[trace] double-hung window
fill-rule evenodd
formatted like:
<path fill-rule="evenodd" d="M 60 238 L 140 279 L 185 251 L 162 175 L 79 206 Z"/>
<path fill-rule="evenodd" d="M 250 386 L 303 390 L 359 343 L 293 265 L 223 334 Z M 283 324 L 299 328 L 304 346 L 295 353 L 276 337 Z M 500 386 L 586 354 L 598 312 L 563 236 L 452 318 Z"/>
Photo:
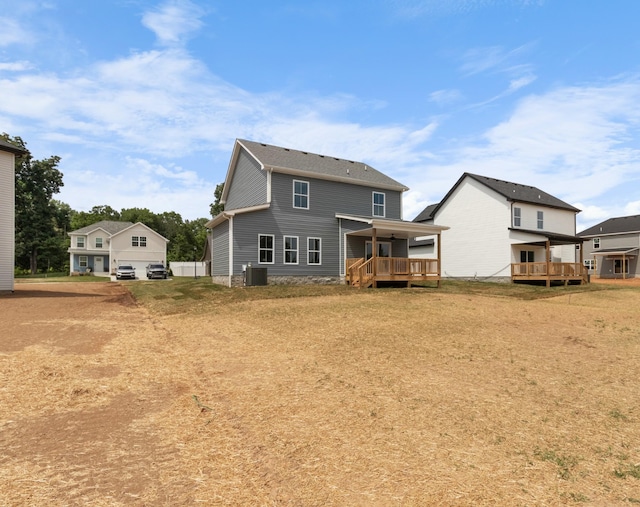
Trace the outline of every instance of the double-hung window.
<path fill-rule="evenodd" d="M 321 238 L 308 237 L 308 264 L 313 265 L 317 265 L 321 264 Z"/>
<path fill-rule="evenodd" d="M 544 215 L 543 211 L 537 211 L 537 229 L 542 230 L 544 229 Z"/>
<path fill-rule="evenodd" d="M 385 217 L 385 194 L 380 192 L 373 192 L 372 199 L 373 209 L 371 214 L 375 217 Z"/>
<path fill-rule="evenodd" d="M 258 260 L 260 264 L 274 264 L 274 236 L 270 235 L 260 234 L 258 239 L 259 245 Z"/>
<path fill-rule="evenodd" d="M 298 237 L 292 236 L 284 236 L 284 264 L 298 264 Z"/>
<path fill-rule="evenodd" d="M 78 260 L 79 262 L 79 267 L 82 268 L 87 268 L 88 266 L 88 256 L 79 256 Z"/>
<path fill-rule="evenodd" d="M 95 248 L 98 249 L 102 249 L 103 247 L 103 238 L 99 237 L 96 237 L 95 240 Z"/>
<path fill-rule="evenodd" d="M 593 249 L 599 249 L 600 247 L 600 238 L 593 238 Z"/>
<path fill-rule="evenodd" d="M 309 209 L 309 183 L 305 181 L 295 180 L 293 182 L 293 207 L 303 209 Z"/>
<path fill-rule="evenodd" d="M 132 236 L 132 247 L 144 247 L 148 246 L 146 244 L 147 240 L 146 236 Z"/>
<path fill-rule="evenodd" d="M 77 248 L 85 248 L 85 237 L 81 236 L 78 236 L 76 239 L 76 244 Z"/>
<path fill-rule="evenodd" d="M 514 207 L 513 210 L 513 226 L 516 227 L 520 227 L 521 225 L 521 208 L 519 207 Z"/>

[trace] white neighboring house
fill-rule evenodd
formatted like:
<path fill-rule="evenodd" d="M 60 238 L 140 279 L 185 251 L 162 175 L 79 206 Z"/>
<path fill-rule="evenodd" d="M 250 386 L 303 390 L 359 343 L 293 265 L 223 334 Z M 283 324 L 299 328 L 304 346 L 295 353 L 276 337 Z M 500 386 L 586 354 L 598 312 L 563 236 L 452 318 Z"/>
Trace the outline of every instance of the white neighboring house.
<path fill-rule="evenodd" d="M 15 155 L 24 155 L 25 151 L 5 141 L 0 138 L 0 292 L 13 291 L 14 287 L 15 245 Z"/>
<path fill-rule="evenodd" d="M 144 224 L 118 221 L 101 221 L 69 233 L 71 240 L 71 245 L 68 251 L 70 255 L 70 274 L 91 272 L 101 276 L 108 276 L 114 273 L 118 265 L 129 264 L 136 268 L 139 278 L 144 276 L 146 265 L 150 263 L 161 263 L 166 266 L 166 248 L 168 240 Z"/>
<path fill-rule="evenodd" d="M 552 281 L 583 282 L 587 279 L 581 257 L 582 253 L 578 247 L 583 239 L 576 236 L 576 216 L 580 210 L 538 188 L 468 173 L 464 173 L 439 204 L 429 206 L 413 220 L 436 225 L 445 224 L 450 226 L 442 245 L 442 277 L 502 281 L 545 281 L 548 286 Z M 410 244 L 410 257 L 429 257 L 435 248 L 428 243 L 429 238 L 423 236 Z"/>

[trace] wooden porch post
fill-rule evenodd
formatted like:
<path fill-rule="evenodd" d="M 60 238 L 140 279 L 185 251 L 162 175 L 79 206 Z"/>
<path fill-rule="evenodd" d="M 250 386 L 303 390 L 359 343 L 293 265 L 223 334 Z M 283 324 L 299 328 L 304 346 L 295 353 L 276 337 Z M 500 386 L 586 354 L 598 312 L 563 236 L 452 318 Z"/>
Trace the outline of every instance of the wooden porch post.
<path fill-rule="evenodd" d="M 373 267 L 372 265 L 373 283 L 373 287 L 377 289 L 377 232 L 375 228 L 373 228 L 372 239 L 372 259 Z"/>
<path fill-rule="evenodd" d="M 441 288 L 441 237 L 442 237 L 441 233 L 437 233 L 437 256 L 438 266 L 437 273 L 438 277 L 437 284 L 437 288 Z"/>
<path fill-rule="evenodd" d="M 580 262 L 580 268 L 582 275 L 582 280 L 581 284 L 587 282 L 588 273 L 584 265 L 584 260 L 583 243 L 581 243 L 580 246 L 580 256 L 579 254 Z"/>
<path fill-rule="evenodd" d="M 626 255 L 624 252 L 622 255 L 622 274 L 623 280 L 626 279 L 626 272 L 625 265 Z"/>
<path fill-rule="evenodd" d="M 545 247 L 546 249 L 546 277 L 547 275 L 546 283 L 546 287 L 550 287 L 550 255 L 550 241 L 551 240 L 547 239 Z"/>

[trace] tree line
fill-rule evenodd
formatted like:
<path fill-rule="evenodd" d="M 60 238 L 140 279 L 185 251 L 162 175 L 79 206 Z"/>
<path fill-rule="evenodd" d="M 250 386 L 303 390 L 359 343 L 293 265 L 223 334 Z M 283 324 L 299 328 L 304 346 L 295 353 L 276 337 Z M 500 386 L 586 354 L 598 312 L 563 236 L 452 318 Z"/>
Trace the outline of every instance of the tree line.
<path fill-rule="evenodd" d="M 21 137 L 12 137 L 3 133 L 0 138 L 24 150 L 26 154 L 15 157 L 15 269 L 34 274 L 47 271 L 69 272 L 69 260 L 70 232 L 103 220 L 125 221 L 134 223 L 141 222 L 169 240 L 167 247 L 167 261 L 191 261 L 202 258 L 206 243 L 207 233 L 205 225 L 211 218 L 200 218 L 193 220 L 183 220 L 180 214 L 174 211 L 155 213 L 145 208 L 125 208 L 118 211 L 108 205 L 96 205 L 89 212 L 73 210 L 69 205 L 54 198 L 63 185 L 63 174 L 58 168 L 61 158 L 54 156 L 41 160 L 34 160 Z M 214 194 L 215 202 L 210 205 L 212 217 L 223 209 L 219 202 L 223 184 L 219 184 Z"/>

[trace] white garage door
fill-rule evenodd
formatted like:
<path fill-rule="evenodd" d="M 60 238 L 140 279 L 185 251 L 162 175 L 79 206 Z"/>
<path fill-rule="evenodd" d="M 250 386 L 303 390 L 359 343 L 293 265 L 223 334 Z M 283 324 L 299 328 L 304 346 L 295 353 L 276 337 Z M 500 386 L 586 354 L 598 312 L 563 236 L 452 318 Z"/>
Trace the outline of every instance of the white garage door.
<path fill-rule="evenodd" d="M 147 261 L 130 261 L 124 260 L 119 262 L 120 265 L 131 265 L 135 268 L 136 272 L 136 279 L 146 279 L 146 267 L 149 262 Z"/>

